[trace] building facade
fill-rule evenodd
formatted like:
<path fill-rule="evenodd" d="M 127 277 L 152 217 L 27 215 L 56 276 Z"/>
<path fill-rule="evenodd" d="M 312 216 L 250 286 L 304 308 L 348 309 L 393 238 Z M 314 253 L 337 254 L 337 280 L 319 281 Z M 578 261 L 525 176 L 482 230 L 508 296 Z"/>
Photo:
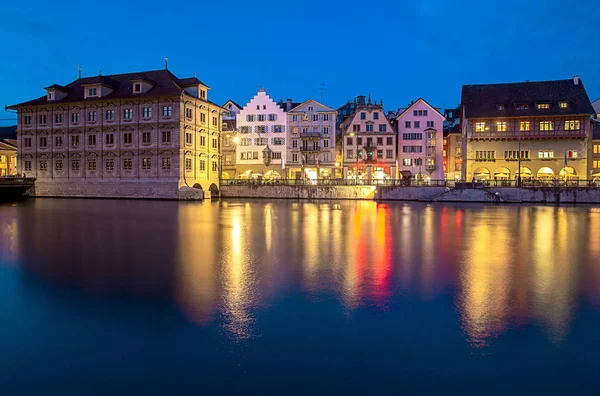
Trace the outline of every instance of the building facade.
<path fill-rule="evenodd" d="M 342 124 L 342 152 L 344 156 L 343 163 L 343 177 L 347 179 L 353 179 L 359 182 L 363 180 L 383 180 L 397 178 L 397 136 L 390 124 L 381 105 L 373 104 L 369 103 L 362 105 L 357 104 L 355 113 L 347 117 Z"/>
<path fill-rule="evenodd" d="M 445 118 L 438 110 L 427 103 L 424 99 L 420 98 L 406 109 L 396 116 L 396 120 L 398 135 L 398 162 L 399 170 L 404 176 L 409 174 L 417 180 L 444 180 L 443 153 L 443 127 Z"/>
<path fill-rule="evenodd" d="M 277 179 L 285 177 L 287 155 L 286 110 L 291 110 L 292 104 L 291 99 L 281 106 L 277 103 L 261 88 L 258 92 L 242 109 L 236 116 L 236 128 L 238 132 L 236 139 L 236 164 L 237 172 L 236 177 L 240 178 Z"/>
<path fill-rule="evenodd" d="M 444 169 L 446 180 L 451 181 L 459 181 L 462 176 L 462 138 L 460 130 L 460 125 L 455 125 L 451 128 L 444 130 L 444 149 L 443 153 Z"/>
<path fill-rule="evenodd" d="M 337 112 L 317 101 L 310 99 L 287 112 L 288 148 L 288 178 L 295 179 L 311 180 L 318 179 L 331 179 L 336 177 L 336 159 L 335 136 Z"/>
<path fill-rule="evenodd" d="M 224 110 L 222 116 L 223 120 L 236 120 L 237 116 L 242 109 L 243 108 L 239 104 L 232 100 L 229 100 L 222 106 Z"/>
<path fill-rule="evenodd" d="M 0 139 L 0 177 L 5 176 L 11 176 L 17 174 L 17 144 L 16 140 L 8 139 Z"/>
<path fill-rule="evenodd" d="M 600 122 L 594 122 L 592 126 L 592 150 L 591 173 L 591 180 L 596 183 L 600 183 Z"/>
<path fill-rule="evenodd" d="M 78 196 L 136 198 L 181 198 L 183 186 L 218 192 L 219 172 L 219 150 L 222 108 L 208 100 L 208 87 L 195 77 L 180 79 L 166 69 L 135 73 L 80 78 L 64 86 L 54 84 L 46 88 L 46 96 L 10 107 L 18 111 L 18 172 L 36 177 L 36 195 L 49 196 Z"/>
<path fill-rule="evenodd" d="M 522 181 L 537 180 L 546 182 L 585 179 L 591 174 L 592 138 L 590 117 L 595 113 L 580 78 L 576 77 L 570 80 L 463 86 L 462 100 L 461 130 L 463 142 L 463 159 L 462 180 L 502 181 L 515 180 L 520 176 Z"/>

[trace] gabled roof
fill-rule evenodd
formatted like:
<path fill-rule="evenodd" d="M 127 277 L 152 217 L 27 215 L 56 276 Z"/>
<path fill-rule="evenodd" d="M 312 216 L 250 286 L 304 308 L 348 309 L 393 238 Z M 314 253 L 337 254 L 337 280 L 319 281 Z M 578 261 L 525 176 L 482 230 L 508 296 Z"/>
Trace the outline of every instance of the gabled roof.
<path fill-rule="evenodd" d="M 293 108 L 289 111 L 295 111 L 295 109 L 300 107 L 310 102 L 312 102 L 324 107 L 328 110 L 324 110 L 326 111 L 335 112 L 335 110 L 311 98 L 299 104 L 293 105 L 295 104 L 292 104 Z"/>
<path fill-rule="evenodd" d="M 33 100 L 10 106 L 13 109 L 20 107 L 38 105 L 84 101 L 131 98 L 143 96 L 168 96 L 183 95 L 193 97 L 183 90 L 192 83 L 196 83 L 204 85 L 196 77 L 180 79 L 166 69 L 150 71 L 80 78 L 66 85 L 67 95 L 62 99 L 49 102 L 46 95 Z M 105 95 L 100 98 L 90 98 L 84 99 L 84 86 L 98 83 L 110 86 L 114 90 L 109 94 Z M 143 94 L 133 93 L 132 84 L 133 80 L 145 80 L 154 84 L 152 88 L 147 92 Z"/>
<path fill-rule="evenodd" d="M 465 111 L 465 118 L 508 117 L 567 115 L 571 114 L 588 115 L 595 113 L 581 80 L 576 85 L 573 79 L 563 80 L 494 84 L 472 85 L 464 85 L 462 89 L 462 101 Z M 538 109 L 535 103 L 550 103 L 550 109 Z M 517 110 L 516 104 L 527 104 L 529 108 Z M 568 102 L 567 108 L 560 108 L 559 102 Z M 500 105 L 504 106 L 502 110 L 498 110 Z"/>
<path fill-rule="evenodd" d="M 243 107 L 241 106 L 236 102 L 230 99 L 226 102 L 225 103 L 222 107 L 225 108 L 226 104 L 230 102 L 241 110 Z"/>
<path fill-rule="evenodd" d="M 69 93 L 67 92 L 71 91 L 67 88 L 63 86 L 57 84 L 53 84 L 53 85 L 43 88 L 47 90 L 52 89 L 54 89 Z"/>
<path fill-rule="evenodd" d="M 10 141 L 2 139 L 0 139 L 0 150 L 17 151 L 17 146 Z"/>
<path fill-rule="evenodd" d="M 420 98 L 412 104 L 407 108 L 400 112 L 397 116 L 397 118 L 400 118 L 420 102 L 423 102 L 435 112 L 439 114 L 441 117 L 445 119 L 445 116 L 436 108 L 431 105 L 425 100 L 422 98 Z"/>

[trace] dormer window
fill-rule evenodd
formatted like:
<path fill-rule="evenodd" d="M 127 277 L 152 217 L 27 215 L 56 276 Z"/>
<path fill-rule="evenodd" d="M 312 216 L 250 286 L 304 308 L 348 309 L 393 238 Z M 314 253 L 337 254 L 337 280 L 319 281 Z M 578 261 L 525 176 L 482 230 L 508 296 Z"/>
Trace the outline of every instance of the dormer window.
<path fill-rule="evenodd" d="M 48 96 L 47 99 L 50 100 L 54 100 L 54 92 L 48 92 Z"/>
<path fill-rule="evenodd" d="M 537 106 L 536 104 L 537 109 L 549 109 L 550 107 L 550 103 L 537 103 Z"/>
<path fill-rule="evenodd" d="M 558 103 L 560 104 L 559 105 L 561 109 L 564 109 L 568 108 L 568 102 L 562 101 Z"/>
<path fill-rule="evenodd" d="M 135 83 L 134 86 L 134 90 L 133 88 L 134 93 L 141 93 L 142 91 L 142 87 L 141 83 Z"/>
<path fill-rule="evenodd" d="M 497 110 L 501 111 L 505 109 L 503 108 L 505 108 L 503 104 L 498 104 L 497 106 Z M 450 116 L 451 118 L 451 115 Z"/>
<path fill-rule="evenodd" d="M 525 104 L 521 103 L 520 104 L 516 104 L 515 106 L 516 110 L 525 110 L 529 109 L 529 104 Z"/>
<path fill-rule="evenodd" d="M 201 89 L 200 92 L 200 98 L 205 99 L 206 99 L 206 91 Z"/>
<path fill-rule="evenodd" d="M 93 88 L 89 88 L 88 91 L 88 96 L 90 97 L 94 97 L 98 96 L 97 92 L 97 88 L 95 87 Z"/>

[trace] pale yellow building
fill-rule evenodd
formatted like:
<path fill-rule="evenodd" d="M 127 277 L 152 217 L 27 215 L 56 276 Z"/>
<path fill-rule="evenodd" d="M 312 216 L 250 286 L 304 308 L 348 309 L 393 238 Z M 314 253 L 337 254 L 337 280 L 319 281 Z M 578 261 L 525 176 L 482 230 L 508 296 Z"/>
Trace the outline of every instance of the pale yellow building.
<path fill-rule="evenodd" d="M 468 181 L 515 182 L 520 174 L 522 181 L 550 182 L 586 180 L 591 176 L 592 134 L 590 118 L 594 111 L 581 80 L 576 76 L 574 79 L 553 81 L 463 86 L 461 127 L 462 137 L 462 179 Z"/>
<path fill-rule="evenodd" d="M 16 141 L 11 139 L 0 139 L 0 177 L 12 175 L 16 175 L 17 171 L 17 150 Z"/>

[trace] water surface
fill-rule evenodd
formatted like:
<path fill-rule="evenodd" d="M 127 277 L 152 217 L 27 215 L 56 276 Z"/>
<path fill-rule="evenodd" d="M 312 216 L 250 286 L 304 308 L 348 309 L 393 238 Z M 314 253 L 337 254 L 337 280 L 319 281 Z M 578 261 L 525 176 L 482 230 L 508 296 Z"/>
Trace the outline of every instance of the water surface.
<path fill-rule="evenodd" d="M 402 393 L 479 394 L 593 392 L 600 360 L 600 209 L 592 207 L 511 206 L 357 202 L 233 201 L 193 203 L 139 201 L 38 199 L 14 204 L 0 204 L 0 395 L 38 394 L 83 395 L 126 394 L 278 394 L 301 393 L 329 394 Z"/>

